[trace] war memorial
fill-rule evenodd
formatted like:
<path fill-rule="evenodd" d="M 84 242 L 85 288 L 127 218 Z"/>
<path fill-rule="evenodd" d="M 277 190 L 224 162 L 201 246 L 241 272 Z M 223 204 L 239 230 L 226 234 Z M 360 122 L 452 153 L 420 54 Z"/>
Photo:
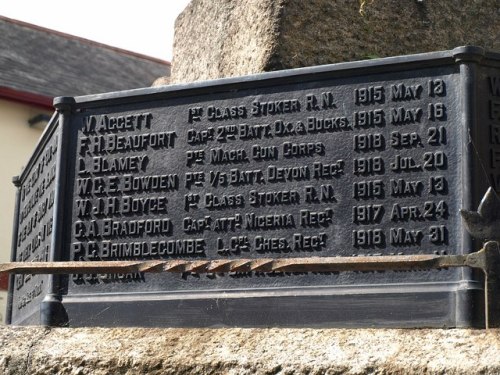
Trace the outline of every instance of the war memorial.
<path fill-rule="evenodd" d="M 30 326 L 5 333 L 9 338 L 33 331 L 41 342 L 59 340 L 53 360 L 64 356 L 64 343 L 77 349 L 88 345 L 102 334 L 126 347 L 127 360 L 116 353 L 122 373 L 293 373 L 297 372 L 376 373 L 471 373 L 471 369 L 493 374 L 497 369 L 499 310 L 497 292 L 499 200 L 495 192 L 500 189 L 500 55 L 482 47 L 465 46 L 431 52 L 299 68 L 198 82 L 188 70 L 186 83 L 80 97 L 55 98 L 56 111 L 26 168 L 14 181 L 18 189 L 12 262 L 67 262 L 68 268 L 52 272 L 11 272 L 8 317 L 12 326 Z M 92 365 L 74 365 L 75 355 L 59 373 L 105 373 L 116 368 L 110 363 L 99 365 L 99 356 L 90 356 Z M 204 1 L 194 1 L 177 22 L 180 36 L 185 25 L 182 17 L 198 17 Z M 276 352 L 275 342 L 290 348 L 300 354 L 286 358 Z M 16 374 L 16 358 L 12 354 L 3 367 Z M 294 17 L 294 8 L 282 5 L 280 17 Z M 144 353 L 151 349 L 153 356 L 133 358 L 134 349 Z M 159 358 L 174 347 L 179 357 Z M 441 346 L 443 361 L 432 359 Z M 38 371 L 54 369 L 40 364 Z M 244 361 L 235 353 L 247 353 Z"/>

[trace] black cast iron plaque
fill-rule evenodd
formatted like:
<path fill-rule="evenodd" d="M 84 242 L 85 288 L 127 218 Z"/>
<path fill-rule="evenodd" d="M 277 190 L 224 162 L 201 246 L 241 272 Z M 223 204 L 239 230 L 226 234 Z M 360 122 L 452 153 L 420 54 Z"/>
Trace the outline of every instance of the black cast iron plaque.
<path fill-rule="evenodd" d="M 411 254 L 461 254 L 478 248 L 463 229 L 458 209 L 474 209 L 490 183 L 498 189 L 499 99 L 499 56 L 471 47 L 444 52 L 285 71 L 233 79 L 56 100 L 60 121 L 54 122 L 41 143 L 50 148 L 59 131 L 63 141 L 58 154 L 61 166 L 56 209 L 59 230 L 53 237 L 53 260 L 210 259 Z M 12 323 L 23 324 L 37 321 L 41 297 L 47 294 L 42 305 L 42 322 L 67 321 L 69 325 L 208 326 L 224 325 L 245 326 L 472 326 L 482 314 L 475 297 L 482 294 L 480 278 L 469 270 L 453 269 L 412 272 L 280 273 L 76 275 L 50 278 L 50 291 L 30 292 L 42 282 L 29 281 L 30 288 L 12 286 Z M 31 237 L 23 235 L 24 212 L 37 209 L 26 209 L 21 193 L 17 244 L 14 248 L 15 259 L 37 260 L 39 250 L 26 258 Z M 31 184 L 28 171 L 21 180 L 21 191 Z M 26 295 L 34 296 L 28 304 Z"/>
<path fill-rule="evenodd" d="M 24 262 L 39 261 L 49 261 L 51 248 L 55 214 L 56 177 L 59 142 L 60 137 L 57 116 L 53 116 L 49 123 L 48 127 L 28 164 L 20 177 L 13 180 L 18 189 L 14 229 L 12 261 Z M 50 277 L 46 275 L 16 275 L 10 277 L 10 289 L 8 305 L 7 320 L 11 317 L 13 322 L 38 323 L 40 318 L 40 306 L 50 287 L 49 282 Z"/>

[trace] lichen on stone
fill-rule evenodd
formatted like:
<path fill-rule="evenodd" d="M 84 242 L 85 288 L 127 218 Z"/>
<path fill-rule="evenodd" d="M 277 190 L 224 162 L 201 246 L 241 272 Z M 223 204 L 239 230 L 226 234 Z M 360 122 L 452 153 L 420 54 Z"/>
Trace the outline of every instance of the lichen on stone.
<path fill-rule="evenodd" d="M 368 1 L 366 0 L 359 0 L 360 5 L 359 9 L 359 13 L 362 15 L 366 14 L 365 13 L 365 5 L 366 5 Z M 369 0 L 370 5 L 374 0 Z"/>

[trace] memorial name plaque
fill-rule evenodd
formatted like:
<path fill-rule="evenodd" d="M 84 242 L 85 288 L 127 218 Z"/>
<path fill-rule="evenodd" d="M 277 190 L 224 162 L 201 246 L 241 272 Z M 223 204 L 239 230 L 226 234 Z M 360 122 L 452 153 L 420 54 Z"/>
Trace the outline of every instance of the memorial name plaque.
<path fill-rule="evenodd" d="M 169 259 L 200 260 L 432 254 L 465 254 L 480 248 L 464 230 L 459 209 L 475 210 L 488 187 L 500 188 L 500 56 L 474 47 L 463 47 L 450 51 L 291 70 L 239 78 L 55 100 L 56 115 L 25 172 L 20 177 L 13 260 L 89 261 Z M 17 276 L 11 286 L 10 317 L 12 324 L 29 323 L 112 326 L 404 326 L 467 327 L 481 324 L 482 275 L 469 269 L 441 269 L 437 270 L 366 272 L 237 272 L 205 274 L 87 274 L 64 276 Z"/>
<path fill-rule="evenodd" d="M 23 173 L 19 178 L 14 178 L 14 183 L 18 188 L 14 232 L 12 261 L 25 262 L 46 261 L 50 259 L 49 255 L 51 248 L 54 222 L 57 161 L 60 135 L 57 114 L 48 122 L 48 127 Z M 39 319 L 40 304 L 48 292 L 50 275 L 16 275 L 10 277 L 10 288 L 9 305 L 7 319 L 12 312 L 13 322 L 37 323 Z"/>

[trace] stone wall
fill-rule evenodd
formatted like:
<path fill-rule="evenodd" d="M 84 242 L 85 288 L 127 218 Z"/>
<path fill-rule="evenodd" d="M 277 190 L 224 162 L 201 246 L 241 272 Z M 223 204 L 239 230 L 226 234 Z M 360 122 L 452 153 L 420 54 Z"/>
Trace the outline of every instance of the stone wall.
<path fill-rule="evenodd" d="M 117 329 L 92 328 L 82 329 L 58 329 L 2 327 L 0 331 L 0 373 L 4 375 L 31 375 L 54 374 L 82 375 L 183 374 L 231 374 L 236 375 L 255 374 L 259 375 L 312 374 L 468 374 L 500 374 L 500 330 L 414 330 L 280 329 L 141 329 L 137 328 Z"/>
<path fill-rule="evenodd" d="M 228 77 L 268 71 L 372 58 L 450 49 L 462 45 L 471 44 L 494 50 L 500 51 L 500 2 L 496 0 L 383 0 L 367 1 L 364 14 L 360 13 L 359 0 L 193 0 L 176 21 L 172 75 L 172 83 Z"/>

